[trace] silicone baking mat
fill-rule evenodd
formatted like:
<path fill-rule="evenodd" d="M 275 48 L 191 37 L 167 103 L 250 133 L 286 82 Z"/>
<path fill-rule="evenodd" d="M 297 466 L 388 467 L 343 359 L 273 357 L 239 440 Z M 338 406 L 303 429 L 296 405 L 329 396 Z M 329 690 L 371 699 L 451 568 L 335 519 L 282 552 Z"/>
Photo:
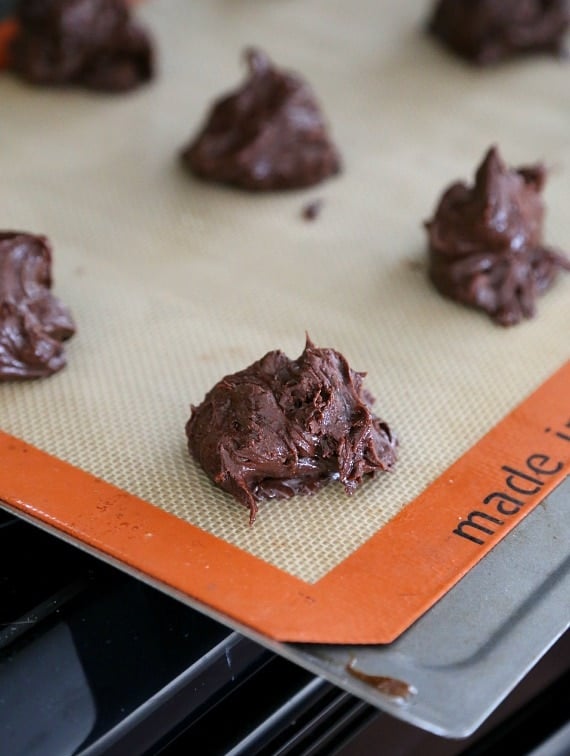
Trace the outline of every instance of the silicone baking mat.
<path fill-rule="evenodd" d="M 506 330 L 481 315 L 441 299 L 426 282 L 424 220 L 431 216 L 440 193 L 453 179 L 469 180 L 489 144 L 498 144 L 506 161 L 515 165 L 543 160 L 551 169 L 546 191 L 546 242 L 568 248 L 570 241 L 566 212 L 570 171 L 568 67 L 560 61 L 542 57 L 476 71 L 445 54 L 422 30 L 430 6 L 409 2 L 252 2 L 155 0 L 137 10 L 155 36 L 159 58 L 158 78 L 149 87 L 124 97 L 104 97 L 78 91 L 33 89 L 5 74 L 0 81 L 3 226 L 47 234 L 54 246 L 55 293 L 70 306 L 78 324 L 65 371 L 45 381 L 0 385 L 1 500 L 85 544 L 275 639 L 341 643 L 387 643 L 394 639 L 454 584 L 564 477 L 569 463 L 568 275 L 538 302 L 538 318 Z M 377 398 L 376 409 L 400 438 L 400 458 L 394 474 L 379 476 L 349 498 L 334 485 L 316 495 L 263 504 L 252 528 L 246 510 L 208 481 L 187 453 L 184 428 L 190 409 L 216 381 L 278 347 L 294 358 L 302 351 L 306 331 L 317 345 L 338 348 L 356 370 L 367 371 L 366 386 Z M 315 87 L 346 165 L 341 176 L 309 191 L 253 196 L 192 180 L 179 166 L 178 152 L 200 125 L 212 100 L 244 79 L 243 50 L 252 43 L 266 50 L 278 64 L 301 72 Z M 323 200 L 321 215 L 311 223 L 302 220 L 302 207 L 314 198 Z"/>

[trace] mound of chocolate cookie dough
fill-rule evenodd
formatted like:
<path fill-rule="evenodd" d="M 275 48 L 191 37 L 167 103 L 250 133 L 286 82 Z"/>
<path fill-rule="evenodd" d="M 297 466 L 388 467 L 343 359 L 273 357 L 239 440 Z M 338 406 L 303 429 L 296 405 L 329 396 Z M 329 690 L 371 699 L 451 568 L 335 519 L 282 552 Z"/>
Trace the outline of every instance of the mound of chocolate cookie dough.
<path fill-rule="evenodd" d="M 487 312 L 496 323 L 509 327 L 535 315 L 535 299 L 550 287 L 561 270 L 570 270 L 570 259 L 560 252 L 546 246 L 542 242 L 544 207 L 541 196 L 546 178 L 545 168 L 540 164 L 510 169 L 503 162 L 496 147 L 491 147 L 477 171 L 473 187 L 461 182 L 453 183 L 442 195 L 433 218 L 425 223 L 429 241 L 429 275 L 438 290 L 445 296 Z"/>
<path fill-rule="evenodd" d="M 251 49 L 245 53 L 250 72 L 248 78 L 241 88 L 215 102 L 201 130 L 182 151 L 182 161 L 194 175 L 210 181 L 234 185 L 252 191 L 295 189 L 316 184 L 339 172 L 341 163 L 338 152 L 331 140 L 324 117 L 309 85 L 299 75 L 276 68 L 265 54 L 259 50 Z"/>
<path fill-rule="evenodd" d="M 372 413 L 373 398 L 363 387 L 364 374 L 352 370 L 344 357 L 335 350 L 316 348 L 308 338 L 300 359 L 292 360 L 280 351 L 272 351 L 246 369 L 223 378 L 209 391 L 200 405 L 192 408 L 186 427 L 189 450 L 215 484 L 232 494 L 250 510 L 250 524 L 255 520 L 260 499 L 283 498 L 314 492 L 333 480 L 339 480 L 349 495 L 366 479 L 378 472 L 391 470 L 396 461 L 397 442 L 386 423 Z"/>
<path fill-rule="evenodd" d="M 460 56 L 478 65 L 487 65 L 527 53 L 552 52 L 558 55 L 564 53 L 564 38 L 570 24 L 570 0 L 438 0 L 429 22 L 429 30 L 447 47 Z"/>
<path fill-rule="evenodd" d="M 63 343 L 75 333 L 75 326 L 69 311 L 51 292 L 51 246 L 45 237 L 25 233 L 0 231 L 0 381 L 47 377 L 62 369 L 66 363 Z"/>
<path fill-rule="evenodd" d="M 20 31 L 12 42 L 10 53 L 10 65 L 13 71 L 29 82 L 39 85 L 79 85 L 90 89 L 109 92 L 122 92 L 130 90 L 151 79 L 154 69 L 152 44 L 148 33 L 133 20 L 126 0 L 19 0 L 16 11 Z"/>

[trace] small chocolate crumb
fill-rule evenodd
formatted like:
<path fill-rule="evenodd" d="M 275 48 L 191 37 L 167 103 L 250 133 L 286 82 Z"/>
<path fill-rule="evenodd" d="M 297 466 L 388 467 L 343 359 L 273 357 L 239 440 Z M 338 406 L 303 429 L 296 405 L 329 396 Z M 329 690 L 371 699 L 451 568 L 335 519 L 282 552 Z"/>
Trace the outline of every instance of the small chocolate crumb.
<path fill-rule="evenodd" d="M 308 203 L 303 207 L 302 212 L 302 216 L 304 220 L 310 221 L 315 220 L 320 214 L 324 203 L 322 199 L 317 199 Z"/>
<path fill-rule="evenodd" d="M 373 687 L 381 693 L 393 698 L 406 700 L 416 693 L 415 688 L 408 683 L 402 680 L 388 676 L 376 675 L 368 674 L 360 670 L 355 667 L 356 661 L 354 658 L 345 666 L 346 671 L 352 676 Z"/>

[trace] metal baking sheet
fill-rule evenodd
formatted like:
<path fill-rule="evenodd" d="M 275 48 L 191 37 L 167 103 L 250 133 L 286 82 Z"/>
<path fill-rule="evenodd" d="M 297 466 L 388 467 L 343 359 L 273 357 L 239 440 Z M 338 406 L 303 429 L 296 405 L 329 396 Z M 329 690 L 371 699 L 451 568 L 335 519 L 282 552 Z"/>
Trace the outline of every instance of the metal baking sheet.
<path fill-rule="evenodd" d="M 8 426 L 61 456 L 81 462 L 83 452 L 94 471 L 104 473 L 120 454 L 99 455 L 91 439 L 109 441 L 96 425 L 105 410 L 114 418 L 126 412 L 124 393 L 134 398 L 133 422 L 152 427 L 119 367 L 131 361 L 105 359 L 111 338 L 93 324 L 119 322 L 108 316 L 118 301 L 126 310 L 146 284 L 165 285 L 172 259 L 185 273 L 168 282 L 169 298 L 163 309 L 151 300 L 152 333 L 170 332 L 186 320 L 179 318 L 178 298 L 191 293 L 190 314 L 222 293 L 246 347 L 291 348 L 309 322 L 331 345 L 348 345 L 368 369 L 369 341 L 379 334 L 365 295 L 379 296 L 379 253 L 393 275 L 385 278 L 384 291 L 403 280 L 418 320 L 432 325 L 418 340 L 428 354 L 436 353 L 444 322 L 424 318 L 417 306 L 432 303 L 411 264 L 424 245 L 419 226 L 446 181 L 465 176 L 492 139 L 504 144 L 509 162 L 539 159 L 546 140 L 548 161 L 562 161 L 552 178 L 548 215 L 553 242 L 565 243 L 567 193 L 559 189 L 567 174 L 567 74 L 543 60 L 523 69 L 507 67 L 482 79 L 449 61 L 416 31 L 427 4 L 361 1 L 347 11 L 346 3 L 228 3 L 192 4 L 171 0 L 140 8 L 163 44 L 159 85 L 127 100 L 111 101 L 72 94 L 30 93 L 7 78 L 0 83 L 7 108 L 4 129 L 13 142 L 3 157 L 7 176 L 2 211 L 13 226 L 49 231 L 57 241 L 57 293 L 81 315 L 81 338 L 73 343 L 75 369 L 37 391 L 54 392 L 52 403 L 39 396 L 32 421 Z M 570 545 L 565 513 L 570 495 L 567 482 L 534 511 L 426 615 L 390 646 L 303 646 L 273 642 L 184 594 L 178 598 L 399 718 L 441 735 L 464 738 L 477 728 L 568 626 Z M 328 201 L 320 223 L 310 227 L 293 223 L 303 203 L 299 195 L 254 204 L 237 194 L 191 184 L 174 170 L 173 153 L 188 136 L 209 97 L 230 87 L 242 46 L 253 42 L 263 43 L 279 60 L 292 61 L 314 81 L 348 156 L 344 177 L 322 188 Z M 450 307 L 454 332 L 469 339 L 475 331 L 486 338 L 476 345 L 478 371 L 486 380 L 491 370 L 502 391 L 487 394 L 505 401 L 497 413 L 500 418 L 519 394 L 508 387 L 522 375 L 539 384 L 560 363 L 552 348 L 562 345 L 563 328 L 541 328 L 549 322 L 546 303 L 541 303 L 541 319 L 507 336 L 487 328 L 484 320 Z M 218 375 L 242 366 L 234 335 L 223 321 L 215 335 L 229 350 L 211 350 L 212 335 L 200 327 L 215 321 L 208 313 L 193 329 L 199 356 L 185 348 L 164 350 L 178 357 L 175 377 L 186 376 L 183 357 Z M 363 262 L 353 297 L 364 304 L 343 318 L 331 317 L 320 301 L 313 305 L 313 279 L 336 289 L 354 273 L 356 254 Z M 134 473 L 117 472 L 114 481 L 126 487 L 149 480 L 141 494 L 159 500 L 172 485 L 162 486 L 162 464 L 172 458 L 169 431 L 165 446 L 148 455 L 159 462 L 156 483 L 138 473 L 148 468 L 135 453 Z M 362 672 L 403 680 L 416 692 L 405 702 L 394 700 L 348 674 L 345 666 L 352 657 Z M 110 405 L 108 383 L 97 384 L 91 377 L 110 373 L 123 388 L 112 393 L 117 411 Z M 271 259 L 279 286 L 262 296 L 268 269 L 256 263 Z M 77 376 L 85 378 L 71 402 L 58 387 Z M 306 268 L 311 286 L 287 279 L 297 261 Z M 416 371 L 416 395 L 428 397 L 424 369 Z M 472 427 L 460 396 L 462 442 Z M 116 564 L 175 596 L 153 576 Z M 102 155 L 83 148 L 99 142 L 102 133 L 110 135 Z M 90 334 L 99 356 L 94 370 L 86 348 Z M 523 337 L 539 333 L 541 349 L 528 348 Z M 187 384 L 174 398 L 186 404 L 193 398 Z M 429 445 L 434 445 L 434 429 L 450 426 L 430 421 Z M 239 302 L 231 277 L 241 270 Z M 101 299 L 82 295 L 99 283 Z M 74 255 L 85 248 L 91 252 L 86 265 Z M 146 439 L 148 434 L 131 430 L 129 442 Z M 503 382 L 497 370 L 507 367 L 512 382 Z M 90 547 L 58 531 L 58 535 L 89 551 Z M 413 360 L 391 360 L 404 369 L 417 363 Z M 120 207 L 123 223 L 108 223 Z M 548 299 L 560 308 L 560 289 Z M 370 327 L 364 329 L 362 315 L 371 315 Z M 80 412 L 75 398 L 88 397 Z M 469 397 L 480 396 L 467 381 Z M 162 419 L 167 413 L 162 402 L 157 411 Z M 113 563 L 103 551 L 92 552 Z"/>
<path fill-rule="evenodd" d="M 399 718 L 439 735 L 458 738 L 467 737 L 478 728 L 570 625 L 570 530 L 568 526 L 568 510 L 570 506 L 570 478 L 566 480 L 506 538 L 405 634 L 389 646 L 361 647 L 298 647 L 289 655 L 297 661 L 349 691 Z M 346 673 L 346 665 L 353 656 L 358 668 L 369 674 L 387 676 L 405 681 L 417 691 L 405 704 L 392 700 Z"/>
<path fill-rule="evenodd" d="M 140 574 L 34 519 L 30 521 L 167 593 L 360 698 L 386 713 L 434 734 L 450 738 L 466 738 L 477 730 L 516 686 L 570 626 L 570 530 L 567 526 L 570 501 L 570 477 L 561 484 L 444 597 L 395 642 L 386 646 L 303 645 L 277 643 L 144 575 Z M 412 693 L 406 698 L 391 697 L 354 677 L 346 668 L 352 660 L 357 669 L 371 676 L 381 676 L 406 683 Z"/>
<path fill-rule="evenodd" d="M 426 614 L 395 642 L 385 646 L 291 645 L 271 642 L 243 627 L 235 627 L 242 633 L 393 716 L 437 735 L 452 738 L 466 738 L 479 728 L 505 698 L 570 626 L 570 530 L 568 526 L 568 510 L 570 506 L 570 477 L 564 482 Z M 390 697 L 354 677 L 346 668 L 352 659 L 358 669 L 372 676 L 382 676 L 405 682 L 414 691 L 406 700 Z"/>

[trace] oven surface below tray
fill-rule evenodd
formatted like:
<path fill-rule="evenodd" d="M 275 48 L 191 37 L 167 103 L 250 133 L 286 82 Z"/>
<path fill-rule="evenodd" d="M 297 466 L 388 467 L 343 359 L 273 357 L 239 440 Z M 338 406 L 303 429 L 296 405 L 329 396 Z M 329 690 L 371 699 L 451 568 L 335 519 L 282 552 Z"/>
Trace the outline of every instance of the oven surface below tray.
<path fill-rule="evenodd" d="M 225 686 L 266 662 L 271 654 L 250 641 L 237 644 L 237 636 L 224 626 L 19 519 L 0 512 L 0 726 L 0 741 L 4 754 L 33 756 L 81 752 L 101 739 L 182 675 L 195 682 L 196 691 L 187 705 L 188 712 L 201 708 L 212 694 L 218 696 Z"/>

